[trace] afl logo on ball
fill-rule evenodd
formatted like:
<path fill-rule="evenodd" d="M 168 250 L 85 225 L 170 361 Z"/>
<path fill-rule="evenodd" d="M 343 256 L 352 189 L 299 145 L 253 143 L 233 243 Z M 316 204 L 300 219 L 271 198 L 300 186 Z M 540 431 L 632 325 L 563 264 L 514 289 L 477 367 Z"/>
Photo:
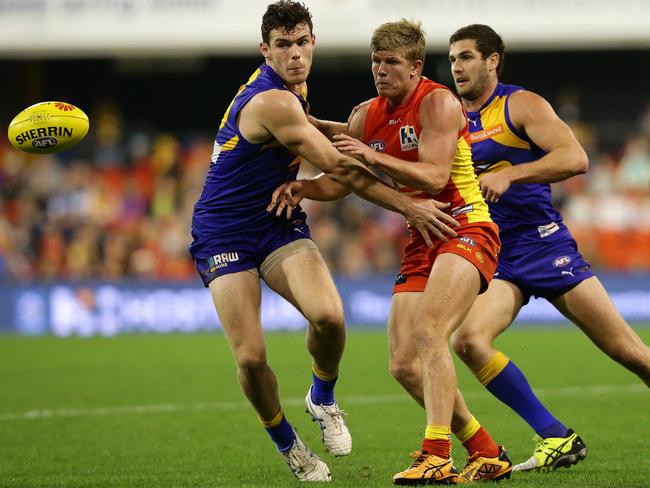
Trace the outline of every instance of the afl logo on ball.
<path fill-rule="evenodd" d="M 44 136 L 46 137 L 41 137 L 33 139 L 32 142 L 32 146 L 36 148 L 47 148 L 52 147 L 57 145 L 58 141 L 54 137 Z"/>
<path fill-rule="evenodd" d="M 556 267 L 562 267 L 567 265 L 571 262 L 571 258 L 568 256 L 563 256 L 556 258 L 553 262 L 553 266 Z"/>

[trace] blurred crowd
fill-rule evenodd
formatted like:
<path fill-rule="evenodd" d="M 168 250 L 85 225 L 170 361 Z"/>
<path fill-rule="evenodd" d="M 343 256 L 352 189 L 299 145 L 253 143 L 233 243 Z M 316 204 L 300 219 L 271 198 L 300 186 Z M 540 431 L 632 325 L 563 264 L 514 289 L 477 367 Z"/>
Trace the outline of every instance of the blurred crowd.
<path fill-rule="evenodd" d="M 104 105 L 91 115 L 93 128 L 87 140 L 73 150 L 46 156 L 28 155 L 13 149 L 4 138 L 0 143 L 0 282 L 44 282 L 58 280 L 132 279 L 155 280 L 198 280 L 188 253 L 192 208 L 201 190 L 213 147 L 213 134 L 178 134 L 154 133 L 127 128 L 116 107 Z M 571 126 L 590 156 L 590 172 L 554 186 L 554 197 L 585 256 L 595 268 L 639 272 L 650 272 L 650 104 L 616 150 L 604 152 L 599 146 L 597 128 L 580 121 L 579 107 L 571 97 L 558 101 L 558 112 Z M 403 218 L 353 196 L 336 203 L 305 202 L 313 237 L 335 274 L 350 276 L 397 272 L 406 236 Z M 303 176 L 315 174 L 314 168 L 303 168 Z"/>

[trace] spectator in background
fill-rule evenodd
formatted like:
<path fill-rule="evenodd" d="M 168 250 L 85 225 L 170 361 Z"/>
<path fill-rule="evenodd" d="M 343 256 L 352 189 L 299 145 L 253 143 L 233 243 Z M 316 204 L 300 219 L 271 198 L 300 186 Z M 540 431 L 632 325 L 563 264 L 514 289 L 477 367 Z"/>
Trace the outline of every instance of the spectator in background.
<path fill-rule="evenodd" d="M 616 184 L 617 188 L 622 191 L 637 194 L 646 194 L 648 187 L 648 183 L 650 180 L 650 137 L 640 134 L 632 137 L 627 143 L 620 161 L 617 173 Z"/>

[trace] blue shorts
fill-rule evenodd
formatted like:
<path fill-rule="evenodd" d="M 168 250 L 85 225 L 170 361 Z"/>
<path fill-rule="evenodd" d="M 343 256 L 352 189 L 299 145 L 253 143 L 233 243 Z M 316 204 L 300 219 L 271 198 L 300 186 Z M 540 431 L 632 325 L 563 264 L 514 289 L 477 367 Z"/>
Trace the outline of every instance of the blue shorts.
<path fill-rule="evenodd" d="M 282 217 L 275 220 L 272 226 L 259 229 L 243 231 L 234 235 L 212 239 L 207 242 L 194 242 L 190 249 L 197 270 L 205 286 L 208 287 L 210 282 L 220 276 L 259 268 L 266 258 L 276 250 L 290 243 L 300 239 L 311 239 L 310 232 L 304 213 L 303 212 L 289 220 Z"/>
<path fill-rule="evenodd" d="M 494 278 L 509 281 L 519 287 L 523 294 L 525 304 L 527 304 L 531 296 L 552 300 L 564 294 L 589 277 L 593 276 L 589 263 L 585 261 L 577 249 L 577 244 L 567 230 L 561 234 L 549 241 L 541 239 L 537 242 L 529 242 L 516 248 L 516 252 L 504 246 L 498 260 L 497 268 Z"/>

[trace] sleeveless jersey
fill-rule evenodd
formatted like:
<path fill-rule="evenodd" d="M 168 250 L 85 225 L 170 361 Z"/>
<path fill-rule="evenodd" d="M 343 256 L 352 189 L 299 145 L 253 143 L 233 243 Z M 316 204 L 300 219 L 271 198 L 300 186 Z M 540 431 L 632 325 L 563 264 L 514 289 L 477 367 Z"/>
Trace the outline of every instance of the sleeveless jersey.
<path fill-rule="evenodd" d="M 229 235 L 252 231 L 264 232 L 265 228 L 276 224 L 277 219 L 273 213 L 265 212 L 273 191 L 281 184 L 296 177 L 299 167 L 300 157 L 290 152 L 276 140 L 260 144 L 249 143 L 242 135 L 237 125 L 237 117 L 241 110 L 255 95 L 271 89 L 287 90 L 282 80 L 270 66 L 264 64 L 250 76 L 246 84 L 242 85 L 222 118 L 215 142 L 215 150 L 202 193 L 195 206 L 192 225 L 193 243 L 191 249 L 200 247 L 202 242 L 209 239 L 225 239 Z M 297 97 L 307 113 L 309 107 L 304 97 L 306 88 L 302 95 Z"/>
<path fill-rule="evenodd" d="M 374 149 L 400 159 L 410 161 L 418 161 L 418 139 L 421 131 L 420 120 L 420 103 L 425 96 L 436 89 L 449 89 L 422 76 L 416 90 L 405 104 L 392 108 L 385 97 L 376 97 L 370 104 L 365 121 L 363 141 Z M 491 221 L 487 205 L 482 197 L 472 163 L 468 128 L 467 124 L 458 134 L 455 156 L 453 161 L 449 180 L 442 191 L 434 196 L 422 191 L 394 182 L 395 186 L 399 191 L 418 198 L 433 198 L 439 201 L 451 203 L 450 214 L 462 225 Z"/>
<path fill-rule="evenodd" d="M 510 166 L 534 161 L 547 154 L 532 142 L 526 135 L 517 130 L 511 122 L 508 110 L 508 101 L 511 94 L 524 88 L 518 86 L 498 84 L 494 92 L 484 105 L 477 112 L 468 112 L 472 156 L 477 174 L 498 171 Z M 500 229 L 500 236 L 503 244 L 502 253 L 506 250 L 506 244 L 519 244 L 544 238 L 560 230 L 565 230 L 561 216 L 551 203 L 551 189 L 549 184 L 526 183 L 512 185 L 500 198 L 498 202 L 489 202 L 490 213 Z"/>

